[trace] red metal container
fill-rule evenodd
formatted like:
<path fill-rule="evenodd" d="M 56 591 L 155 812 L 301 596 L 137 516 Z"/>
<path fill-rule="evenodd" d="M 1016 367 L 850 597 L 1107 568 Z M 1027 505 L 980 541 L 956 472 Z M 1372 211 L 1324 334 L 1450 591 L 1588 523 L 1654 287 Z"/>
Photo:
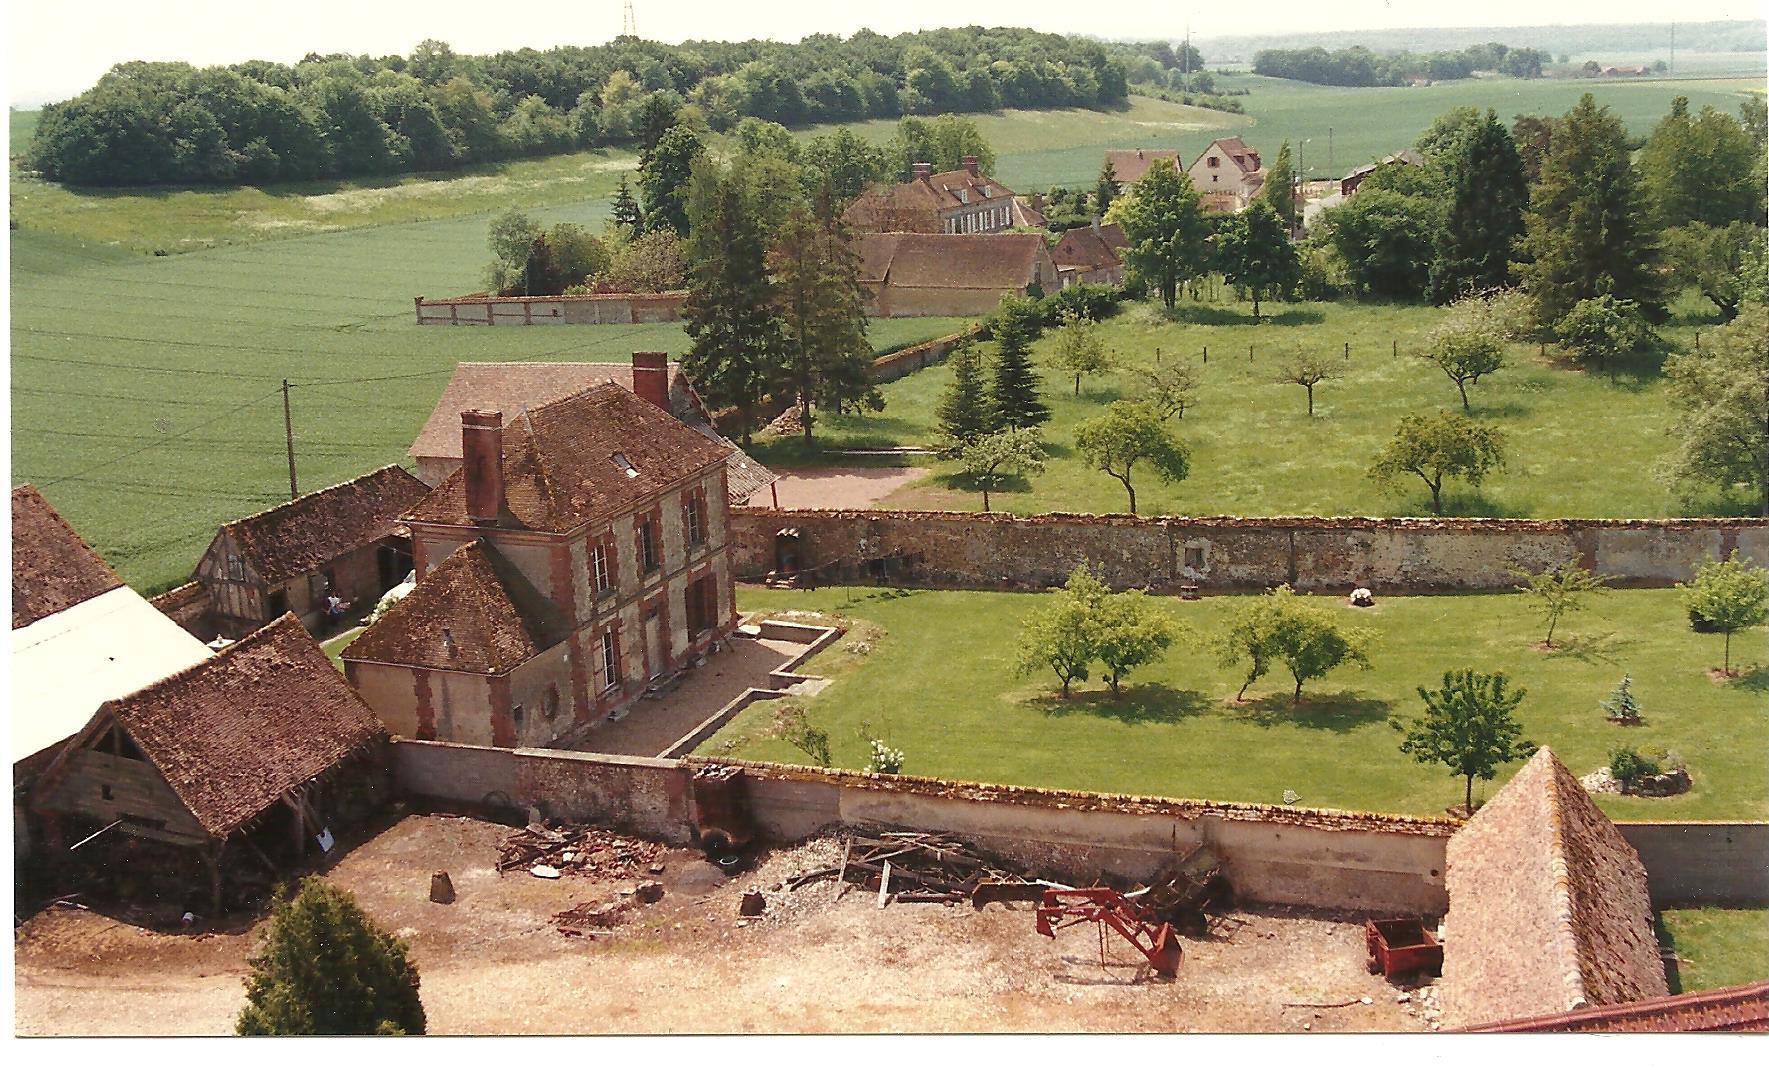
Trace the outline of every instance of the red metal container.
<path fill-rule="evenodd" d="M 1443 949 L 1420 917 L 1408 918 L 1370 919 L 1366 921 L 1367 968 L 1371 974 L 1380 973 L 1390 979 L 1403 974 L 1425 971 L 1435 974 L 1442 973 Z"/>

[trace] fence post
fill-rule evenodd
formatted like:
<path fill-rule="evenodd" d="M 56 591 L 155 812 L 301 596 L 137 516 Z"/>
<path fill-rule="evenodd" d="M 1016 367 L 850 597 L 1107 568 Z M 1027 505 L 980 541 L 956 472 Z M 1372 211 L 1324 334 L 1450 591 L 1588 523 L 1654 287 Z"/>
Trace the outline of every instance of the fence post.
<path fill-rule="evenodd" d="M 1254 347 L 1253 343 L 1249 343 L 1248 350 L 1248 357 L 1250 361 L 1254 358 Z"/>
<path fill-rule="evenodd" d="M 1398 357 L 1398 341 L 1391 338 L 1391 356 Z"/>
<path fill-rule="evenodd" d="M 1349 342 L 1347 341 L 1344 345 L 1344 358 L 1346 362 L 1349 362 Z"/>
<path fill-rule="evenodd" d="M 422 326 L 423 320 L 422 306 L 424 300 L 422 295 L 414 296 L 414 311 L 417 324 Z"/>
<path fill-rule="evenodd" d="M 1206 344 L 1203 348 L 1203 363 L 1207 365 L 1208 359 L 1208 348 Z"/>

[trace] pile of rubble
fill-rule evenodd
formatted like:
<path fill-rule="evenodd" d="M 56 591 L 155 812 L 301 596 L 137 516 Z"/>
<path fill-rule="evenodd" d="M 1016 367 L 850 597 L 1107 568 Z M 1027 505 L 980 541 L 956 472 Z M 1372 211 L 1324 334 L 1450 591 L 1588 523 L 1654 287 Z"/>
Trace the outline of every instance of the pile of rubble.
<path fill-rule="evenodd" d="M 644 881 L 636 885 L 618 890 L 614 897 L 605 901 L 577 904 L 553 916 L 554 925 L 562 935 L 591 938 L 611 935 L 613 927 L 637 906 L 653 904 L 661 900 L 664 894 L 663 884 L 655 881 Z"/>
<path fill-rule="evenodd" d="M 546 824 L 531 824 L 510 834 L 501 844 L 497 869 L 500 874 L 515 869 L 527 869 L 534 877 L 557 878 L 569 872 L 606 880 L 625 879 L 656 866 L 663 850 L 659 844 L 623 836 L 601 829 L 550 822 Z"/>
<path fill-rule="evenodd" d="M 827 877 L 878 891 L 881 905 L 888 901 L 913 902 L 956 902 L 970 898 L 985 884 L 1010 884 L 1035 886 L 1032 882 L 999 868 L 962 843 L 933 833 L 885 832 L 876 837 L 854 834 L 846 838 L 840 863 L 800 873 L 784 881 L 785 890 L 792 891 Z"/>

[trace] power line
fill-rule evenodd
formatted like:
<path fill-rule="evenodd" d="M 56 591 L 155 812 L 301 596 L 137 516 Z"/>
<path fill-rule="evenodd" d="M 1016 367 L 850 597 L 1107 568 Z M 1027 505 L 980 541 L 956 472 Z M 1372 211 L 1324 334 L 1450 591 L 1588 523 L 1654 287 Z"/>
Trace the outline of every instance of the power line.
<path fill-rule="evenodd" d="M 226 411 L 210 419 L 191 426 L 176 434 L 169 434 L 163 442 L 155 442 L 98 463 L 76 472 L 43 481 L 40 486 L 45 487 L 82 477 L 90 473 L 131 458 L 159 447 L 179 440 L 188 433 L 219 422 L 281 393 L 280 388 L 267 393 Z"/>

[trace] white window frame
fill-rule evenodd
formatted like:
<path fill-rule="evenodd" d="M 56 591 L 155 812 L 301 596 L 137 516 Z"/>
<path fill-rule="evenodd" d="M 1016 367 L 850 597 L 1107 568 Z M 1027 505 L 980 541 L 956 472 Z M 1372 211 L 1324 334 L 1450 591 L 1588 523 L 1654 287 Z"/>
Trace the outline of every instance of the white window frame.
<path fill-rule="evenodd" d="M 611 590 L 612 579 L 607 548 L 604 542 L 598 541 L 592 546 L 590 555 L 591 577 L 595 593 L 599 595 Z"/>
<path fill-rule="evenodd" d="M 600 663 L 599 671 L 603 678 L 601 690 L 604 694 L 616 689 L 620 683 L 618 656 L 618 646 L 614 631 L 603 632 L 600 638 Z"/>

